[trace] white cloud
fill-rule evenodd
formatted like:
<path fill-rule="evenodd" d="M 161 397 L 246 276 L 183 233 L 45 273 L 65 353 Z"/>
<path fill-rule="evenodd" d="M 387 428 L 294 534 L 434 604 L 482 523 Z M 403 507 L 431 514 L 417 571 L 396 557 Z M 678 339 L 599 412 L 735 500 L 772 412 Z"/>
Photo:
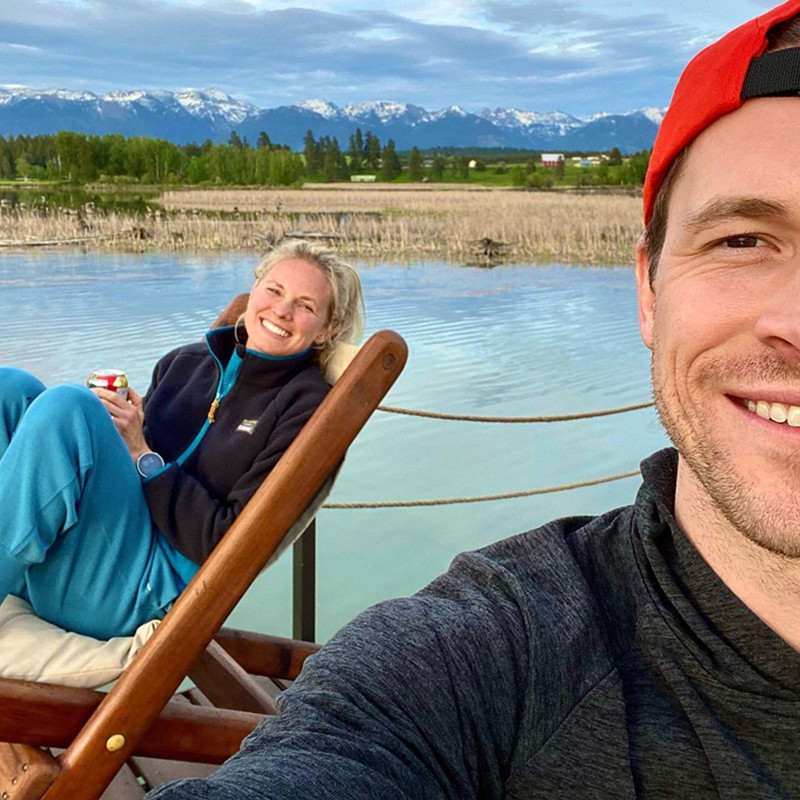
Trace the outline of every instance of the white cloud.
<path fill-rule="evenodd" d="M 217 86 L 237 97 L 265 107 L 319 96 L 341 105 L 378 96 L 423 105 L 431 110 L 457 104 L 471 110 L 487 105 L 545 111 L 559 108 L 579 116 L 666 104 L 678 74 L 689 55 L 724 30 L 772 6 L 770 0 L 733 0 L 707 9 L 695 0 L 622 0 L 606 7 L 582 0 L 408 0 L 389 13 L 384 0 L 308 0 L 290 8 L 270 0 L 4 0 L 0 7 L 0 47 L 13 52 L 3 78 L 16 84 L 86 89 L 100 93 L 115 89 L 200 87 Z"/>
<path fill-rule="evenodd" d="M 35 46 L 11 42 L 0 42 L 0 48 L 4 49 L 20 51 L 27 53 L 32 53 L 39 54 L 42 52 L 41 48 Z"/>

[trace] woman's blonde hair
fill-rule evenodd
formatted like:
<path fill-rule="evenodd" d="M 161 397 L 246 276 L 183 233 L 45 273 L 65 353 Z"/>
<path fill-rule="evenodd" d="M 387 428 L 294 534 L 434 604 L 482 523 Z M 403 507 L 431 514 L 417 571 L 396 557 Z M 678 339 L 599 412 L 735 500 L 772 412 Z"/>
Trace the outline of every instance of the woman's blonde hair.
<path fill-rule="evenodd" d="M 324 369 L 338 344 L 344 342 L 357 344 L 363 332 L 365 312 L 362 288 L 358 273 L 352 266 L 340 259 L 334 251 L 327 247 L 307 240 L 293 239 L 280 242 L 257 263 L 254 272 L 257 285 L 278 263 L 291 259 L 302 260 L 315 266 L 325 275 L 332 290 L 326 323 L 328 329 L 328 339 L 317 349 L 320 366 Z"/>

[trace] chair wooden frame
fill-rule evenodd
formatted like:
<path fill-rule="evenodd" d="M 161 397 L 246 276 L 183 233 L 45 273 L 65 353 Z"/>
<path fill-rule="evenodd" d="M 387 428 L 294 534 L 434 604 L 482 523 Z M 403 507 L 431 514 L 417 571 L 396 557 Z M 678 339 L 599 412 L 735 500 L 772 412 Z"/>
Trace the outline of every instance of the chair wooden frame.
<path fill-rule="evenodd" d="M 344 453 L 403 369 L 408 352 L 404 340 L 389 330 L 375 333 L 362 348 L 154 633 L 108 693 L 0 679 L 0 742 L 17 742 L 0 750 L 0 792 L 15 800 L 97 800 L 128 758 L 135 754 L 219 763 L 238 749 L 239 742 L 274 705 L 249 675 L 261 669 L 271 669 L 270 675 L 294 679 L 305 657 L 315 651 L 315 645 L 219 628 L 323 484 L 344 457 Z M 169 701 L 186 674 L 210 685 L 227 685 L 219 700 L 243 710 L 196 707 Z M 36 747 L 67 747 L 57 759 Z M 224 313 L 216 323 L 227 321 Z"/>

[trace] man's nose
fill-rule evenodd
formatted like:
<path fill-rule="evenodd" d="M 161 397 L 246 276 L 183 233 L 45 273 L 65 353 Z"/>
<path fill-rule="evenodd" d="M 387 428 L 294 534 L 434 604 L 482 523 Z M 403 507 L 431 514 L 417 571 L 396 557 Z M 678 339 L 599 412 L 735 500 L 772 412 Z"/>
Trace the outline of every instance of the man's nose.
<path fill-rule="evenodd" d="M 761 341 L 777 350 L 785 357 L 800 361 L 800 264 L 798 264 L 788 276 L 784 275 L 782 285 L 772 285 L 755 324 L 755 333 Z"/>

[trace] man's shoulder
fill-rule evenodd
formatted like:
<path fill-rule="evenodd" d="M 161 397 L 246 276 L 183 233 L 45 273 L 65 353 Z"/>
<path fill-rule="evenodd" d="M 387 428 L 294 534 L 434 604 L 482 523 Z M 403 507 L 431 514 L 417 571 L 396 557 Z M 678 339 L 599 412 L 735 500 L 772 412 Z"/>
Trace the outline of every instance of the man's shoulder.
<path fill-rule="evenodd" d="M 630 537 L 633 506 L 624 506 L 597 516 L 575 516 L 556 519 L 529 531 L 501 540 L 463 556 L 483 561 L 493 569 L 528 584 L 541 585 L 548 574 L 555 573 L 561 577 L 550 588 L 561 589 L 571 580 L 581 582 L 609 562 L 609 556 L 613 555 L 616 562 L 630 552 Z"/>
<path fill-rule="evenodd" d="M 440 607 L 443 600 L 448 624 L 456 617 L 461 624 L 482 626 L 484 618 L 506 618 L 513 632 L 525 639 L 578 638 L 588 629 L 602 629 L 601 614 L 603 595 L 613 591 L 613 584 L 626 581 L 625 571 L 634 569 L 629 539 L 631 507 L 625 507 L 597 517 L 574 517 L 558 519 L 540 527 L 457 556 L 448 570 L 419 592 L 416 597 Z"/>
<path fill-rule="evenodd" d="M 600 548 L 622 549 L 626 531 L 628 508 L 600 516 L 563 519 L 456 557 L 448 570 L 412 597 L 386 601 L 368 609 L 343 629 L 307 665 L 310 681 L 333 670 L 369 671 L 369 689 L 360 679 L 358 692 L 384 692 L 394 698 L 409 691 L 408 681 L 442 695 L 444 686 L 455 695 L 455 708 L 484 708 L 492 719 L 486 722 L 494 731 L 506 729 L 493 718 L 512 719 L 508 725 L 526 753 L 535 752 L 587 694 L 602 684 L 615 669 L 611 640 L 626 610 L 616 609 L 617 622 L 604 616 L 603 590 L 592 575 L 592 562 Z"/>

